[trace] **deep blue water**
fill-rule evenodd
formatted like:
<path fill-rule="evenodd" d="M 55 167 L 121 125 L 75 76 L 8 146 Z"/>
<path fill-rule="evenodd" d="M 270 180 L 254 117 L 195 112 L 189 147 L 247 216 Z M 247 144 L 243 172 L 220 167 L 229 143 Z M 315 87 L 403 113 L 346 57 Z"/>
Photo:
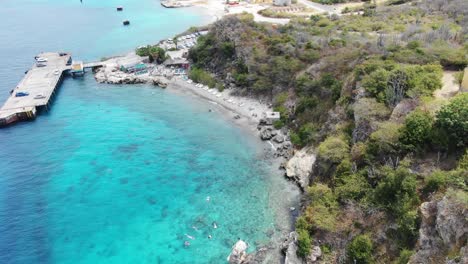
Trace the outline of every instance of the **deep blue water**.
<path fill-rule="evenodd" d="M 50 111 L 43 113 L 33 122 L 22 123 L 0 130 L 0 263 L 224 263 L 232 245 L 240 236 L 254 247 L 266 243 L 279 226 L 284 226 L 277 214 L 289 205 L 281 191 L 290 188 L 262 157 L 262 145 L 255 139 L 228 122 L 217 112 L 208 113 L 208 105 L 194 98 L 169 93 L 157 88 L 145 86 L 116 86 L 97 84 L 89 73 L 82 79 L 67 78 L 61 86 Z M 71 51 L 75 57 L 87 60 L 124 53 L 139 45 L 159 41 L 191 26 L 205 23 L 206 19 L 191 9 L 162 9 L 157 0 L 117 1 L 84 0 L 82 5 L 79 1 L 39 0 L 3 0 L 0 7 L 2 22 L 0 29 L 0 100 L 4 100 L 32 62 L 32 56 L 41 51 Z M 131 27 L 121 27 L 123 18 L 131 20 Z M 114 12 L 117 5 L 124 5 L 124 13 Z M 192 242 L 189 248 L 182 247 L 185 240 Z M 214 220 L 218 225 L 217 230 L 212 227 Z M 192 241 L 185 234 L 195 237 Z"/>

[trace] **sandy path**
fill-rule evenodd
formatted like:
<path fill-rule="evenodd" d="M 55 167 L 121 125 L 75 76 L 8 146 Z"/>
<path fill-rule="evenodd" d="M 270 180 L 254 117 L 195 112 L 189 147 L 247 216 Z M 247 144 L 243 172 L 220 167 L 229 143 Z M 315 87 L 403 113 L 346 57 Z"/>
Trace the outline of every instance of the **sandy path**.
<path fill-rule="evenodd" d="M 443 84 L 442 88 L 435 91 L 434 92 L 434 97 L 443 99 L 447 99 L 452 97 L 458 93 L 460 89 L 460 85 L 455 82 L 455 78 L 454 75 L 455 71 L 444 71 L 442 79 L 442 84 Z"/>

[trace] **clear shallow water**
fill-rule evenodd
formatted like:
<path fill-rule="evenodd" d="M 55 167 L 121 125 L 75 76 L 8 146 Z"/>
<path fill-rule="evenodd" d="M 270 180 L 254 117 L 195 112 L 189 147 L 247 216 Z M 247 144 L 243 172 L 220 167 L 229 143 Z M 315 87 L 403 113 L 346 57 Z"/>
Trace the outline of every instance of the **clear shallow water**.
<path fill-rule="evenodd" d="M 261 144 L 227 122 L 215 112 L 208 113 L 209 106 L 189 97 L 175 95 L 162 90 L 144 86 L 114 86 L 97 84 L 90 73 L 82 79 L 66 79 L 62 85 L 50 112 L 41 114 L 34 122 L 24 123 L 0 130 L 0 263 L 223 263 L 238 237 L 247 240 L 253 247 L 266 243 L 279 224 L 275 215 L 278 208 L 287 207 L 287 203 L 281 203 L 274 197 L 290 186 L 282 180 L 273 178 L 269 167 L 261 157 Z M 92 59 L 125 52 L 140 44 L 153 42 L 189 27 L 203 22 L 202 18 L 186 11 L 161 9 L 156 1 L 99 1 L 84 0 L 84 5 L 59 1 L 4 1 L 0 10 L 0 17 L 6 18 L 6 24 L 0 28 L 0 39 L 10 39 L 0 42 L 0 58 L 12 66 L 0 68 L 0 92 L 5 99 L 11 86 L 17 83 L 36 52 L 62 48 L 81 58 Z M 128 17 L 141 15 L 141 25 L 134 23 L 123 35 L 119 15 L 105 10 L 123 4 Z M 160 21 L 161 17 L 177 17 L 177 23 L 169 23 L 173 30 L 168 29 L 156 30 L 166 23 Z M 37 12 L 57 14 L 37 21 Z M 67 26 L 76 30 L 65 29 L 55 21 L 70 21 Z M 182 247 L 185 240 L 192 242 L 189 248 Z M 87 22 L 79 22 L 75 17 L 85 17 Z M 212 228 L 212 221 L 217 221 L 218 229 Z M 188 239 L 185 234 L 195 236 L 194 240 Z M 26 26 L 33 22 L 35 30 Z M 102 31 L 106 32 L 100 38 L 95 39 Z M 39 28 L 44 28 L 44 32 L 36 33 Z M 206 238 L 211 233 L 213 240 Z M 117 24 L 108 22 L 115 19 Z"/>

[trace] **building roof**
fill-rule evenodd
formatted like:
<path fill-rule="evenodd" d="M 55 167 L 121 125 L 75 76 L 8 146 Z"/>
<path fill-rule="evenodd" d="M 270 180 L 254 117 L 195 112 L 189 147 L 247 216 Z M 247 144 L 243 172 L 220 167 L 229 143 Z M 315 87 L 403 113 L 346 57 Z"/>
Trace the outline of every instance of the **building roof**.
<path fill-rule="evenodd" d="M 174 59 L 171 58 L 167 59 L 164 63 L 164 65 L 174 65 L 187 64 L 190 62 L 187 59 L 183 58 L 176 58 Z"/>
<path fill-rule="evenodd" d="M 266 119 L 267 118 L 276 119 L 280 119 L 280 112 L 265 112 Z"/>

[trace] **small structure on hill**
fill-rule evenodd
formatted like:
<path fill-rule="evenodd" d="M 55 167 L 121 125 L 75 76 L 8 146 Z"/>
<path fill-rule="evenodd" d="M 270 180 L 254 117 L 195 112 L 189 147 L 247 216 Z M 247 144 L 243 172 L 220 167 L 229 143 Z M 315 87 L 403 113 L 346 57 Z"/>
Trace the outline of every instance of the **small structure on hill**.
<path fill-rule="evenodd" d="M 290 6 L 291 4 L 291 0 L 273 0 L 273 5 L 276 6 Z"/>

